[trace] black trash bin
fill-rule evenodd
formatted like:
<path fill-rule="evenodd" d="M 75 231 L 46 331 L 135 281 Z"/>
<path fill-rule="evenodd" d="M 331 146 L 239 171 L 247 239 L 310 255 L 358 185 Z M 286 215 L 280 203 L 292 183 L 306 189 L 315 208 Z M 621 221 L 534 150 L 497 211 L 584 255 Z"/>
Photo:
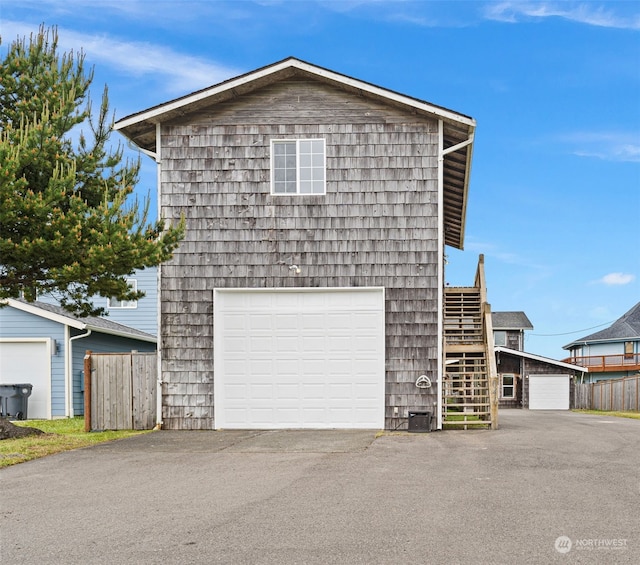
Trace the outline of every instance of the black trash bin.
<path fill-rule="evenodd" d="M 408 431 L 411 432 L 423 433 L 431 431 L 431 411 L 417 411 L 409 411 L 408 416 Z"/>
<path fill-rule="evenodd" d="M 28 412 L 28 398 L 32 392 L 32 385 L 24 383 L 22 384 L 4 384 L 0 385 L 0 416 L 10 419 L 21 420 L 26 420 Z"/>

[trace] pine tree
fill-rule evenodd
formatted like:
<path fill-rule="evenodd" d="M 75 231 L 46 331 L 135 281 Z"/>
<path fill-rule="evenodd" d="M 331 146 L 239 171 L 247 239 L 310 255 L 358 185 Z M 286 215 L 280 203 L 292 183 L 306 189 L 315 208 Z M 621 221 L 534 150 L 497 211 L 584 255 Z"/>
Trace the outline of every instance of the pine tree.
<path fill-rule="evenodd" d="M 97 295 L 125 300 L 137 300 L 144 295 L 128 287 L 126 278 L 136 270 L 158 265 L 170 258 L 184 234 L 184 222 L 169 227 L 161 220 L 148 223 L 149 200 L 141 206 L 131 196 L 138 179 L 139 163 L 123 160 L 123 148 L 108 145 L 114 117 L 110 116 L 106 86 L 96 117 L 92 112 L 89 90 L 94 72 L 85 68 L 83 52 L 58 53 L 57 29 L 42 26 L 38 33 L 11 43 L 0 67 L 0 299 L 23 297 L 31 302 L 40 294 L 55 294 L 64 308 L 80 315 L 101 314 L 104 310 L 94 307 L 90 297 Z"/>

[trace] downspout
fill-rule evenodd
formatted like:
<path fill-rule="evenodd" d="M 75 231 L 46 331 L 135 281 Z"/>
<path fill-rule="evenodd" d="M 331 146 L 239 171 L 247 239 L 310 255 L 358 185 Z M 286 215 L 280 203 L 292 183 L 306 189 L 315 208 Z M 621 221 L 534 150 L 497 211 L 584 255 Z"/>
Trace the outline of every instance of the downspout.
<path fill-rule="evenodd" d="M 443 121 L 438 120 L 438 138 L 437 207 L 438 222 L 437 241 L 437 251 L 438 255 L 437 276 L 438 299 L 437 306 L 437 388 L 437 413 L 436 430 L 442 430 L 443 426 L 443 390 L 445 364 L 444 355 L 444 332 L 443 328 L 444 304 L 444 207 L 443 199 L 444 191 L 444 144 Z"/>
<path fill-rule="evenodd" d="M 157 361 L 157 378 L 156 401 L 156 424 L 155 429 L 161 429 L 163 424 L 162 415 L 162 344 L 161 321 L 161 276 L 162 264 L 159 264 L 157 271 L 156 315 L 157 331 L 157 345 L 156 349 Z M 156 123 L 156 153 L 146 153 L 154 158 L 156 163 L 157 185 L 157 213 L 160 218 L 161 211 L 161 123 Z"/>
<path fill-rule="evenodd" d="M 73 359 L 72 342 L 76 340 L 91 336 L 92 330 L 88 328 L 85 334 L 80 334 L 69 338 L 69 326 L 66 326 L 66 331 L 65 331 L 68 344 L 68 347 L 66 347 L 65 364 L 67 368 L 67 385 L 66 412 L 69 417 L 74 417 L 73 398 Z"/>

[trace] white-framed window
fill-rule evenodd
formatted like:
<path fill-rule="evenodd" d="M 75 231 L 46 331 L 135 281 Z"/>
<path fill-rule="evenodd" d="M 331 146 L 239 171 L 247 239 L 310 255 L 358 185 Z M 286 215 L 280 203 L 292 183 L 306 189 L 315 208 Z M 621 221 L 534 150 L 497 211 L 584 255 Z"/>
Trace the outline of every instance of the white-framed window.
<path fill-rule="evenodd" d="M 506 331 L 498 330 L 494 332 L 494 345 L 497 346 L 506 346 L 507 342 L 507 336 Z"/>
<path fill-rule="evenodd" d="M 129 301 L 125 300 L 119 300 L 114 297 L 112 297 L 107 300 L 107 307 L 110 309 L 133 309 L 137 308 L 137 300 L 132 300 Z M 137 279 L 127 279 L 127 283 L 132 290 L 137 291 Z"/>
<path fill-rule="evenodd" d="M 515 374 L 501 374 L 501 398 L 506 399 L 511 399 L 515 398 Z"/>
<path fill-rule="evenodd" d="M 284 195 L 326 194 L 326 176 L 325 139 L 285 139 L 285 140 L 271 140 L 271 194 Z"/>

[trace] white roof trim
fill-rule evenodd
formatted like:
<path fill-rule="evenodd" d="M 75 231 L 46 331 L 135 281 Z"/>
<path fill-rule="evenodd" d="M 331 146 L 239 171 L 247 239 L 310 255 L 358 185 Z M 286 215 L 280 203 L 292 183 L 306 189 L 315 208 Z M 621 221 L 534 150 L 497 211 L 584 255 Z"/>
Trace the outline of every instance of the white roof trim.
<path fill-rule="evenodd" d="M 561 348 L 568 350 L 573 347 L 580 346 L 590 346 L 595 344 L 606 343 L 619 343 L 640 341 L 640 336 L 631 336 L 627 337 L 608 338 L 588 340 L 578 340 L 565 345 Z"/>
<path fill-rule="evenodd" d="M 561 367 L 572 370 L 580 371 L 585 373 L 589 372 L 588 368 L 555 360 L 550 358 L 517 350 L 515 350 L 500 346 L 496 346 L 493 350 L 497 353 L 501 352 L 543 362 Z"/>
<path fill-rule="evenodd" d="M 11 299 L 7 299 L 7 304 L 12 307 L 25 312 L 65 325 L 72 327 L 76 329 L 83 330 L 87 328 L 88 325 L 73 318 L 64 316 L 47 310 L 42 309 L 34 305 Z"/>
<path fill-rule="evenodd" d="M 40 308 L 37 306 L 12 299 L 6 299 L 7 306 L 13 307 L 21 311 L 58 323 L 80 330 L 90 330 L 94 332 L 152 343 L 157 343 L 157 338 L 154 336 L 144 336 L 129 332 L 92 324 L 81 322 L 75 318 L 69 317 Z"/>
<path fill-rule="evenodd" d="M 436 106 L 410 98 L 394 92 L 307 63 L 294 58 L 290 58 L 262 69 L 202 90 L 119 121 L 113 126 L 116 131 L 140 122 L 157 118 L 164 114 L 226 91 L 230 90 L 277 72 L 293 67 L 342 84 L 421 110 L 448 121 L 452 121 L 473 127 L 477 124 L 474 119 Z"/>

